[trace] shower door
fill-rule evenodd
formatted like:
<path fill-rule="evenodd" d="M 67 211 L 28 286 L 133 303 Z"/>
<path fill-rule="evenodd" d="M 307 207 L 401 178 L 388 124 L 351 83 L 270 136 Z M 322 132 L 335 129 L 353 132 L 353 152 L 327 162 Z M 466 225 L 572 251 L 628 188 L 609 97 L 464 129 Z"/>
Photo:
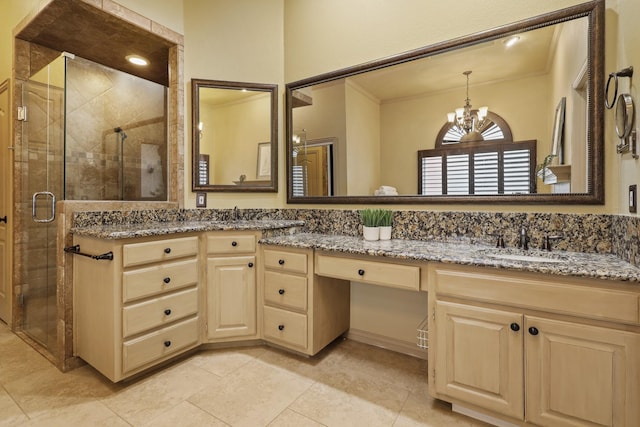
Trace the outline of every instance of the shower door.
<path fill-rule="evenodd" d="M 23 95 L 23 134 L 22 157 L 25 161 L 22 172 L 22 180 L 21 221 L 24 227 L 22 235 L 22 304 L 22 330 L 55 354 L 57 336 L 56 329 L 57 309 L 56 286 L 57 274 L 56 247 L 57 219 L 55 211 L 55 201 L 63 198 L 64 111 L 64 87 L 65 57 L 59 57 L 32 77 L 24 86 Z"/>
<path fill-rule="evenodd" d="M 9 115 L 10 110 L 9 87 L 9 80 L 0 83 L 0 321 L 3 321 L 10 325 L 12 324 L 11 312 L 12 312 L 11 302 L 12 302 L 10 257 L 11 233 L 8 222 L 11 206 L 11 196 L 10 187 L 11 183 L 9 176 L 11 170 L 10 163 L 13 160 L 10 149 L 13 149 L 10 139 L 9 124 L 10 126 Z"/>

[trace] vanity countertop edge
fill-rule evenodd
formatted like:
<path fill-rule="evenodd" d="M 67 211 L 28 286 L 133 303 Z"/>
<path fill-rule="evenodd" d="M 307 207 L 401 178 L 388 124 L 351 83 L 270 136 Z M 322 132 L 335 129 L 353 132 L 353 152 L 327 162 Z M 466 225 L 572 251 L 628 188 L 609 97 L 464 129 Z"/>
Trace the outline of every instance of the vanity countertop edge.
<path fill-rule="evenodd" d="M 555 275 L 601 279 L 640 284 L 640 269 L 612 254 L 603 254 L 560 251 L 552 252 L 545 252 L 537 250 L 502 249 L 476 243 L 444 242 L 397 239 L 381 241 L 367 241 L 359 237 L 310 233 L 298 233 L 296 234 L 270 237 L 259 239 L 261 244 L 349 254 L 375 256 L 399 259 L 436 262 L 494 268 Z M 533 262 L 518 260 L 517 256 L 535 255 L 547 257 L 551 262 Z M 514 255 L 514 259 L 495 258 L 496 254 Z"/>
<path fill-rule="evenodd" d="M 305 222 L 300 220 L 266 220 L 211 221 L 182 221 L 83 227 L 75 227 L 70 230 L 73 235 L 84 236 L 111 240 L 166 235 L 190 232 L 272 230 L 290 229 L 286 234 L 270 236 L 265 236 L 259 240 L 260 244 L 306 249 L 311 249 L 329 252 L 420 261 L 436 262 L 494 268 L 528 272 L 599 279 L 640 284 L 640 268 L 620 259 L 612 254 L 603 254 L 559 251 L 553 252 L 534 250 L 523 251 L 515 248 L 501 249 L 477 243 L 429 241 L 398 239 L 379 241 L 366 241 L 361 237 L 315 233 L 297 232 L 296 228 L 304 226 Z M 549 262 L 533 262 L 517 259 L 522 256 L 536 256 L 547 258 Z"/>

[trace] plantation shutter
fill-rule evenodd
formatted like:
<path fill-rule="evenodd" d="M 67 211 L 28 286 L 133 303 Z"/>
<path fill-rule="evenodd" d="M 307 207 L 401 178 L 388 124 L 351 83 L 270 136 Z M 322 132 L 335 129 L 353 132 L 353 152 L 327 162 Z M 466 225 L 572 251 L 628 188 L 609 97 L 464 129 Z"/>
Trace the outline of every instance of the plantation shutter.
<path fill-rule="evenodd" d="M 535 178 L 534 174 L 536 154 L 536 141 L 512 142 L 485 141 L 471 146 L 465 146 L 461 144 L 448 144 L 446 147 L 419 151 L 419 195 L 468 195 L 525 194 L 535 192 Z"/>

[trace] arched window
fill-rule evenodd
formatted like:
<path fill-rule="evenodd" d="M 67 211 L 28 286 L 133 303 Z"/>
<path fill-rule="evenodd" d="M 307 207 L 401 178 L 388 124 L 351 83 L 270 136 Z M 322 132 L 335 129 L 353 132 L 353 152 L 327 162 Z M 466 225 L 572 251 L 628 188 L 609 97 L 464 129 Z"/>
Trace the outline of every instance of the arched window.
<path fill-rule="evenodd" d="M 444 124 L 437 136 L 434 149 L 422 150 L 418 151 L 419 188 L 418 193 L 422 195 L 471 195 L 522 194 L 535 193 L 536 140 L 513 142 L 511 129 L 503 118 L 493 112 L 489 112 L 481 125 L 476 127 L 477 133 L 468 134 L 462 131 L 454 124 L 448 122 Z"/>
<path fill-rule="evenodd" d="M 490 141 L 496 141 L 500 140 L 507 141 L 513 141 L 511 130 L 508 124 L 502 117 L 495 113 L 489 111 L 482 124 L 476 126 L 481 138 L 474 138 L 467 142 Z M 448 122 L 443 125 L 436 138 L 435 147 L 438 148 L 446 145 L 464 142 L 465 133 L 452 123 Z M 477 115 L 477 110 L 471 110 L 472 115 Z"/>

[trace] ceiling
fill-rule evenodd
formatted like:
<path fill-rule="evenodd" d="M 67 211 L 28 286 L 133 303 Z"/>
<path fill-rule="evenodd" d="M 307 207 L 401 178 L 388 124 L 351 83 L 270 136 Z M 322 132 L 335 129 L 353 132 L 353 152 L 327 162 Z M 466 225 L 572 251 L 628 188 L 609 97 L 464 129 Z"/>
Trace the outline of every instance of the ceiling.
<path fill-rule="evenodd" d="M 226 88 L 204 87 L 199 87 L 199 100 L 201 104 L 207 104 L 211 106 L 223 105 L 230 103 L 239 102 L 249 98 L 255 97 L 257 95 L 270 96 L 270 92 L 261 91 L 253 89 L 248 90 L 239 88 Z"/>
<path fill-rule="evenodd" d="M 549 69 L 555 46 L 555 40 L 562 24 L 545 27 L 519 34 L 520 40 L 514 45 L 508 48 L 505 43 L 507 37 L 477 44 L 412 61 L 349 77 L 350 82 L 355 83 L 382 102 L 397 99 L 456 88 L 463 88 L 466 84 L 466 78 L 462 72 L 469 70 L 473 71 L 470 77 L 470 85 L 477 85 L 546 73 Z"/>
<path fill-rule="evenodd" d="M 65 51 L 103 65 L 167 86 L 169 82 L 168 62 L 169 48 L 173 46 L 170 42 L 146 30 L 80 0 L 60 0 L 51 2 L 37 14 L 29 24 L 16 35 L 17 38 L 59 51 Z M 136 66 L 125 60 L 125 55 L 137 54 L 149 60 L 150 64 L 145 67 Z"/>

